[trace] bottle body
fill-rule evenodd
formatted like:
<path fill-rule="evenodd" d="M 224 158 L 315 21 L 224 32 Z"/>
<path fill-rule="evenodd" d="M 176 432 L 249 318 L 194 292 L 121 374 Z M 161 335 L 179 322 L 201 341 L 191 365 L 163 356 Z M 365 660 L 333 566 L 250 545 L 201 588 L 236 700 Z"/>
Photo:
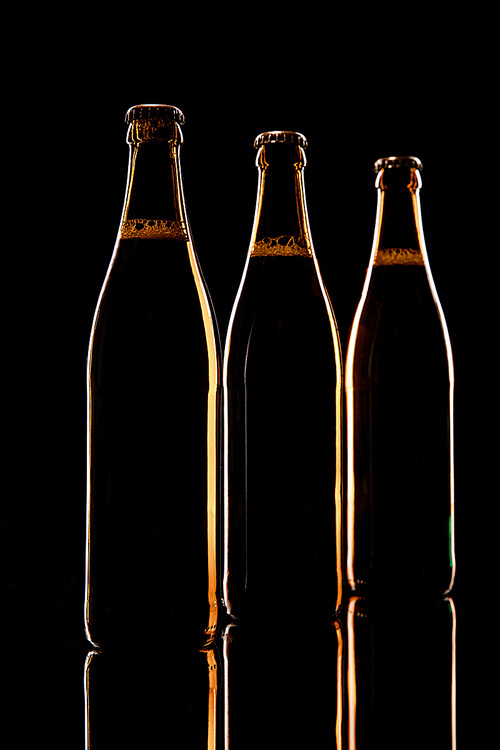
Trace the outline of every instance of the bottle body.
<path fill-rule="evenodd" d="M 88 372 L 88 494 L 86 627 L 89 640 L 100 647 L 127 640 L 140 642 L 146 639 L 189 636 L 198 639 L 214 632 L 217 618 L 215 517 L 218 489 L 218 442 L 219 374 L 218 347 L 213 314 L 184 218 L 133 220 L 125 217 L 96 310 L 89 349 Z"/>
<path fill-rule="evenodd" d="M 339 340 L 335 320 L 308 235 L 269 236 L 257 239 L 262 213 L 258 208 L 254 235 L 228 332 L 224 365 L 225 489 L 226 515 L 225 603 L 231 616 L 252 621 L 276 618 L 295 626 L 295 618 L 310 615 L 333 616 L 341 601 L 340 553 L 341 455 L 340 441 L 341 409 L 341 368 Z M 260 192 L 257 203 L 263 206 Z"/>
<path fill-rule="evenodd" d="M 411 591 L 441 595 L 451 590 L 454 574 L 453 387 L 454 383 L 452 353 L 445 321 L 433 282 L 417 213 L 413 246 L 386 247 L 383 224 L 386 215 L 381 205 L 372 256 L 362 297 L 353 323 L 346 364 L 348 460 L 348 577 L 351 587 L 358 592 L 376 591 L 393 594 Z M 413 187 L 412 216 L 419 209 Z"/>

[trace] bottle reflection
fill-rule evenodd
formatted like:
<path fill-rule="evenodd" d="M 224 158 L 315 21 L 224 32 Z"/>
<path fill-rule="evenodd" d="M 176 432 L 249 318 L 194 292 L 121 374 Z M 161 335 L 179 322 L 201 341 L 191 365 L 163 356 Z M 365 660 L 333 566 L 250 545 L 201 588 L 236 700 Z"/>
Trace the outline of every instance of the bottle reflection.
<path fill-rule="evenodd" d="M 217 690 L 220 671 L 217 667 L 218 656 L 214 648 L 205 651 L 191 650 L 174 644 L 170 649 L 162 652 L 133 650 L 113 654 L 93 651 L 88 654 L 85 668 L 86 750 L 108 750 L 113 747 L 123 750 L 164 746 L 195 750 L 217 750 Z"/>
<path fill-rule="evenodd" d="M 351 597 L 346 614 L 325 631 L 306 629 L 300 635 L 275 625 L 249 631 L 241 624 L 228 625 L 221 640 L 203 652 L 176 644 L 162 651 L 89 652 L 85 669 L 86 750 L 164 746 L 180 747 L 190 750 L 273 750 L 277 747 L 342 750 L 414 749 L 456 750 L 456 615 L 453 601 L 449 598 L 433 603 L 383 601 Z"/>
<path fill-rule="evenodd" d="M 342 743 L 343 638 L 340 623 L 335 622 L 325 632 L 307 630 L 300 636 L 295 632 L 285 632 L 277 627 L 263 627 L 259 633 L 253 627 L 250 632 L 241 625 L 231 624 L 225 630 L 223 651 L 225 686 L 225 705 L 224 750 L 268 750 L 278 748 L 299 748 L 340 750 Z"/>
<path fill-rule="evenodd" d="M 348 661 L 347 678 L 349 725 L 349 750 L 396 749 L 429 748 L 443 750 L 456 750 L 456 682 L 455 659 L 456 617 L 453 601 L 448 598 L 430 604 L 376 602 L 354 596 L 350 601 L 347 616 Z"/>

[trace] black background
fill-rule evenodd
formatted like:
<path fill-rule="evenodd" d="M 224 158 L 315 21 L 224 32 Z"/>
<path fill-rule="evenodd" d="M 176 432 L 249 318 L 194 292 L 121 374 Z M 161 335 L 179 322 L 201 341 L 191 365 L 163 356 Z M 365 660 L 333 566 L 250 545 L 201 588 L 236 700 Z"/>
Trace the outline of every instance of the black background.
<path fill-rule="evenodd" d="M 114 244 L 124 196 L 128 157 L 124 113 L 132 104 L 158 102 L 180 106 L 186 118 L 182 159 L 186 200 L 198 255 L 213 299 L 223 340 L 243 267 L 253 219 L 257 181 L 253 140 L 260 131 L 274 129 L 300 130 L 309 140 L 306 186 L 310 223 L 318 259 L 336 314 L 344 351 L 370 254 L 376 203 L 372 165 L 378 157 L 406 153 L 423 160 L 422 212 L 431 267 L 450 330 L 456 369 L 456 412 L 457 646 L 459 747 L 482 747 L 493 734 L 493 697 L 488 677 L 496 674 L 496 507 L 498 500 L 496 462 L 496 342 L 497 170 L 495 89 L 497 62 L 488 33 L 489 19 L 399 17 L 350 18 L 343 13 L 296 12 L 272 22 L 267 13 L 256 7 L 230 15 L 196 12 L 181 19 L 168 7 L 164 20 L 142 13 L 110 17 L 111 24 L 89 15 L 49 33 L 53 19 L 42 18 L 44 33 L 34 47 L 20 39 L 16 59 L 30 63 L 8 85 L 3 109 L 5 198 L 3 379 L 4 477 L 1 505 L 1 638 L 0 683 L 6 720 L 20 728 L 20 747 L 27 728 L 61 748 L 83 747 L 83 668 L 87 647 L 83 633 L 85 478 L 85 363 L 92 316 Z"/>

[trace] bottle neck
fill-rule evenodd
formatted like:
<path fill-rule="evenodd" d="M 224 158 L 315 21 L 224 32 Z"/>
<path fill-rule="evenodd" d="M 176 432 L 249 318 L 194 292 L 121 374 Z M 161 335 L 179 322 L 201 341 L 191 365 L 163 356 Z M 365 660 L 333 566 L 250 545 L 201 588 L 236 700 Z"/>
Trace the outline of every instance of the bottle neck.
<path fill-rule="evenodd" d="M 173 122 L 161 132 L 161 138 L 147 130 L 147 123 L 131 123 L 127 139 L 130 147 L 128 177 L 120 231 L 120 239 L 189 239 L 189 228 L 185 209 L 179 151 L 182 140 L 182 134 L 177 123 Z"/>
<path fill-rule="evenodd" d="M 375 266 L 416 265 L 426 265 L 426 251 L 421 219 L 420 196 L 421 179 L 419 170 L 413 167 L 382 168 L 377 176 L 376 185 L 378 196 L 377 214 L 371 263 Z"/>
<path fill-rule="evenodd" d="M 312 257 L 314 252 L 311 240 L 305 197 L 303 171 L 306 161 L 304 149 L 299 144 L 278 142 L 280 143 L 267 143 L 261 146 L 258 152 L 256 163 L 259 169 L 259 183 L 256 210 L 250 248 L 250 256 L 301 256 Z"/>

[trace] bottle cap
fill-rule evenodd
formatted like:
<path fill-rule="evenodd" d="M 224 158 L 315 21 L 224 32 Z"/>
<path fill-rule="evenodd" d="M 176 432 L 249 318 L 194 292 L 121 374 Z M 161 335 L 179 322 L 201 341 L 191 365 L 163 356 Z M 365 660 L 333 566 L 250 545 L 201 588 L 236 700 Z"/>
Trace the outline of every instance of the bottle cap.
<path fill-rule="evenodd" d="M 184 115 L 181 110 L 174 106 L 161 104 L 147 104 L 143 105 L 137 105 L 130 108 L 127 112 L 125 118 L 125 122 L 129 124 L 135 121 L 142 120 L 160 120 L 164 122 L 175 122 L 182 126 L 185 121 Z"/>
<path fill-rule="evenodd" d="M 392 168 L 405 167 L 414 168 L 422 171 L 423 167 L 422 162 L 417 157 L 409 156 L 393 156 L 389 157 L 383 158 L 377 160 L 374 165 L 374 172 L 377 173 L 383 169 L 388 169 Z"/>
<path fill-rule="evenodd" d="M 254 142 L 254 147 L 257 149 L 263 145 L 269 143 L 290 143 L 295 144 L 303 148 L 307 148 L 307 141 L 304 135 L 298 132 L 292 131 L 266 131 L 257 136 Z"/>

